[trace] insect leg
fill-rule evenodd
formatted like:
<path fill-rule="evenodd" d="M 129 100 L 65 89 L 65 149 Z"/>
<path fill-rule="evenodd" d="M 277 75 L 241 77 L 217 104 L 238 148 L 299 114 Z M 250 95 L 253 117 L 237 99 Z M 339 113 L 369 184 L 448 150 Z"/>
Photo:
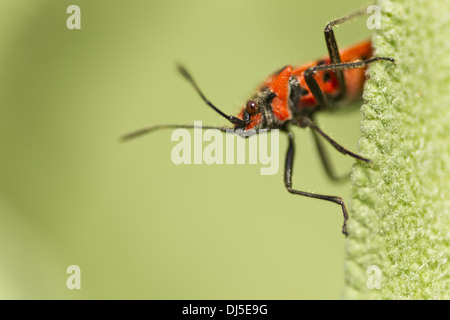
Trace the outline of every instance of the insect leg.
<path fill-rule="evenodd" d="M 356 159 L 369 163 L 371 162 L 370 160 L 352 152 L 347 149 L 339 144 L 321 130 L 316 124 L 312 122 L 312 120 L 307 117 L 303 117 L 299 120 L 298 124 L 303 128 L 309 127 L 310 128 L 318 134 L 320 135 L 332 145 L 336 150 L 345 155 L 348 155 Z"/>
<path fill-rule="evenodd" d="M 333 196 L 323 195 L 301 191 L 292 189 L 292 181 L 293 165 L 295 149 L 294 146 L 294 139 L 292 133 L 288 131 L 289 144 L 286 156 L 284 176 L 284 181 L 286 189 L 291 193 L 304 196 L 323 200 L 332 202 L 337 204 L 341 206 L 343 214 L 344 220 L 342 228 L 342 233 L 347 237 L 347 223 L 348 217 L 347 210 L 342 198 L 337 196 Z"/>
<path fill-rule="evenodd" d="M 327 98 L 321 89 L 314 77 L 314 74 L 319 71 L 341 71 L 346 69 L 363 68 L 372 63 L 381 60 L 385 60 L 390 62 L 394 62 L 394 59 L 386 57 L 374 57 L 363 61 L 357 61 L 326 65 L 316 65 L 311 67 L 307 69 L 304 73 L 305 80 L 310 90 L 314 97 L 321 107 L 325 109 L 329 108 L 329 102 Z"/>
<path fill-rule="evenodd" d="M 324 30 L 325 39 L 330 59 L 331 64 L 341 64 L 341 59 L 337 42 L 334 34 L 333 27 L 338 25 L 351 19 L 358 16 L 365 14 L 367 10 L 365 8 L 348 15 L 332 21 L 327 24 Z M 339 86 L 339 96 L 344 96 L 345 94 L 346 88 L 344 75 L 342 70 L 335 70 L 335 72 Z"/>
<path fill-rule="evenodd" d="M 323 166 L 327 175 L 332 181 L 337 182 L 342 182 L 348 180 L 350 176 L 350 173 L 347 174 L 342 176 L 339 176 L 336 174 L 331 162 L 320 138 L 318 133 L 314 130 L 312 130 L 314 141 L 321 160 Z"/>

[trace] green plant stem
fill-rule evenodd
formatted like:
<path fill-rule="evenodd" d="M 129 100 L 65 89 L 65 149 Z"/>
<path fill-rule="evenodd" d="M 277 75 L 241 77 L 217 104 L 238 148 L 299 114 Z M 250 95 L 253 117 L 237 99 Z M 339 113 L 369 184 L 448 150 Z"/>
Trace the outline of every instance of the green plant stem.
<path fill-rule="evenodd" d="M 353 182 L 350 205 L 349 235 L 346 248 L 344 299 L 448 299 L 450 295 L 449 259 L 450 255 L 450 42 L 449 0 L 398 0 L 380 2 L 381 11 L 381 29 L 374 31 L 375 55 L 395 58 L 397 64 L 377 63 L 370 67 L 370 79 L 366 86 L 361 128 L 362 134 L 359 145 L 360 154 L 373 160 L 371 165 L 359 163 L 354 166 L 352 174 Z M 370 285 L 376 276 L 369 267 L 374 265 L 380 272 L 380 290 Z"/>

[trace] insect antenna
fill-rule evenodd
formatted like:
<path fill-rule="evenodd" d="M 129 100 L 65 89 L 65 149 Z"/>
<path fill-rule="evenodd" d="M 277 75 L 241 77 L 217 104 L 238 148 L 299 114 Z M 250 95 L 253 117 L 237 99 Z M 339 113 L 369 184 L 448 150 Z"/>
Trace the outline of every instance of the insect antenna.
<path fill-rule="evenodd" d="M 187 70 L 181 65 L 177 65 L 177 69 L 181 74 L 194 88 L 204 102 L 214 110 L 233 124 L 239 127 L 245 127 L 246 122 L 238 118 L 231 115 L 226 114 L 219 109 L 207 99 L 193 78 Z M 156 125 L 143 128 L 134 131 L 124 135 L 119 139 L 122 141 L 126 141 L 160 129 L 169 129 L 182 128 L 193 129 L 197 127 L 194 125 L 186 125 L 166 124 L 164 125 Z M 224 132 L 228 129 L 234 129 L 232 128 L 223 127 L 207 126 L 202 126 L 203 129 L 216 129 Z"/>
<path fill-rule="evenodd" d="M 185 79 L 191 84 L 202 99 L 205 103 L 222 116 L 232 123 L 232 124 L 240 126 L 245 126 L 245 121 L 231 115 L 228 115 L 223 112 L 208 100 L 200 89 L 197 84 L 193 78 L 190 74 L 182 65 L 178 64 L 177 67 L 178 70 Z"/>
<path fill-rule="evenodd" d="M 185 125 L 181 124 L 182 125 L 172 124 L 164 124 L 162 125 L 156 125 L 143 128 L 130 132 L 120 137 L 120 140 L 124 142 L 141 136 L 154 131 L 162 129 L 179 129 L 177 128 L 193 129 L 197 128 L 204 129 L 214 129 L 227 133 L 228 131 L 226 130 L 233 130 L 233 128 L 224 127 L 208 126 Z"/>

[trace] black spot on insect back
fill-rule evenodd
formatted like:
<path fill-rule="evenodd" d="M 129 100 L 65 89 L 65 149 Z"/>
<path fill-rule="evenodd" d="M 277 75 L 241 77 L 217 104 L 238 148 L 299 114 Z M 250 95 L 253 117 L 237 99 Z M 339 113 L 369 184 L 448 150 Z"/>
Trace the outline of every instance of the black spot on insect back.
<path fill-rule="evenodd" d="M 331 80 L 331 76 L 329 72 L 325 71 L 327 72 L 324 72 L 322 80 L 325 82 L 327 82 Z"/>

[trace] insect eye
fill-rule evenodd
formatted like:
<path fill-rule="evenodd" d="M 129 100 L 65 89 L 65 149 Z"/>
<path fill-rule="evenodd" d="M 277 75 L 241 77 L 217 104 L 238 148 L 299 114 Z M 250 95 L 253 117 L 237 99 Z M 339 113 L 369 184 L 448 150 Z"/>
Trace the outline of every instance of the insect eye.
<path fill-rule="evenodd" d="M 258 106 L 256 102 L 252 100 L 249 100 L 246 105 L 245 109 L 249 115 L 255 115 L 258 111 Z"/>

